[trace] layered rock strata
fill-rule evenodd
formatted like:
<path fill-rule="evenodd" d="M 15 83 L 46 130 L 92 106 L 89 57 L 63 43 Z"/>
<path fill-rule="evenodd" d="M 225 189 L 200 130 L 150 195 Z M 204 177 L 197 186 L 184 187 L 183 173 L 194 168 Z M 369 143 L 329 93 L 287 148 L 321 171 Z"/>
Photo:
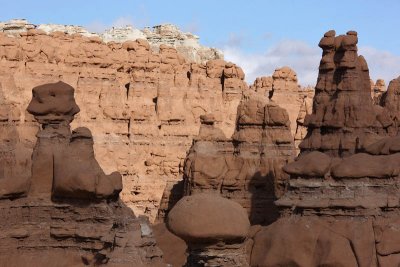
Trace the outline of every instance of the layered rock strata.
<path fill-rule="evenodd" d="M 212 193 L 202 193 L 191 196 L 187 196 L 181 199 L 174 207 L 168 215 L 167 226 L 175 234 L 185 240 L 188 245 L 188 255 L 186 267 L 203 266 L 240 267 L 249 266 L 246 248 L 246 240 L 250 227 L 250 223 L 246 211 L 237 203 Z"/>
<path fill-rule="evenodd" d="M 246 209 L 252 223 L 267 224 L 275 220 L 278 214 L 276 208 L 273 203 L 284 190 L 287 175 L 282 171 L 282 167 L 295 156 L 293 139 L 290 133 L 290 125 L 287 112 L 266 98 L 249 90 L 244 95 L 238 107 L 238 113 L 236 123 L 236 129 L 231 139 L 226 139 L 221 130 L 212 124 L 211 116 L 204 118 L 199 134 L 189 152 L 184 164 L 184 195 L 191 195 L 203 192 L 213 192 L 239 203 Z"/>
<path fill-rule="evenodd" d="M 381 100 L 382 96 L 386 91 L 387 88 L 386 87 L 385 81 L 383 79 L 379 79 L 374 83 L 372 79 L 371 82 L 371 96 L 373 100 L 374 104 L 379 105 L 381 104 Z"/>
<path fill-rule="evenodd" d="M 274 72 L 272 76 L 265 76 L 257 78 L 249 88 L 264 96 L 268 96 L 273 101 L 288 112 L 291 130 L 291 132 L 295 140 L 296 149 L 305 136 L 307 130 L 304 124 L 305 115 L 312 113 L 312 99 L 314 95 L 314 89 L 310 87 L 303 88 L 298 83 L 297 72 L 286 66 L 281 68 L 277 68 Z"/>
<path fill-rule="evenodd" d="M 162 252 L 157 248 L 147 218 L 136 218 L 132 211 L 119 200 L 119 194 L 122 189 L 122 179 L 120 174 L 116 172 L 106 176 L 94 157 L 92 136 L 87 128 L 78 128 L 71 132 L 70 123 L 79 110 L 74 98 L 74 88 L 64 83 L 60 82 L 35 87 L 32 91 L 33 97 L 27 109 L 41 125 L 32 157 L 32 168 L 27 172 L 28 176 L 22 176 L 6 169 L 13 169 L 13 165 L 3 164 L 4 172 L 0 173 L 2 183 L 0 206 L 0 226 L 2 234 L 0 238 L 1 266 L 150 266 L 165 266 L 162 261 Z"/>
<path fill-rule="evenodd" d="M 5 22 L 0 22 L 0 31 L 8 35 L 17 36 L 23 34 L 32 29 L 36 29 L 47 34 L 55 32 L 63 32 L 67 34 L 78 34 L 87 37 L 97 37 L 107 43 L 110 42 L 122 43 L 128 41 L 134 41 L 138 39 L 142 39 L 148 41 L 152 50 L 158 52 L 161 45 L 167 45 L 173 47 L 190 62 L 201 63 L 205 63 L 209 60 L 224 58 L 222 52 L 217 49 L 204 46 L 199 43 L 199 37 L 191 33 L 182 32 L 177 26 L 170 24 L 157 25 L 151 28 L 147 27 L 141 30 L 129 25 L 122 27 L 113 27 L 104 31 L 103 33 L 93 33 L 81 26 L 54 24 L 41 24 L 37 25 L 29 23 L 26 19 L 15 19 Z"/>
<path fill-rule="evenodd" d="M 302 151 L 309 151 L 318 150 L 332 156 L 344 156 L 353 154 L 358 151 L 362 151 L 365 147 L 384 136 L 396 134 L 398 130 L 393 127 L 393 122 L 383 109 L 373 104 L 371 97 L 371 92 L 368 65 L 363 57 L 357 55 L 357 46 L 358 38 L 356 32 L 351 31 L 346 34 L 335 37 L 334 31 L 329 31 L 320 41 L 319 45 L 323 50 L 323 55 L 321 60 L 313 105 L 313 113 L 306 116 L 304 125 L 308 127 L 308 134 L 299 146 Z"/>
<path fill-rule="evenodd" d="M 285 165 L 283 170 L 290 175 L 287 192 L 275 204 L 281 208 L 281 217 L 275 222 L 267 227 L 260 228 L 253 238 L 254 242 L 251 259 L 252 266 L 373 266 L 398 266 L 400 262 L 398 239 L 400 233 L 397 226 L 400 218 L 400 206 L 398 185 L 399 181 L 398 161 L 400 160 L 399 137 L 384 137 L 390 134 L 388 127 L 393 127 L 393 120 L 383 117 L 381 109 L 377 111 L 372 108 L 372 100 L 367 86 L 369 81 L 365 59 L 356 55 L 357 34 L 353 31 L 335 37 L 334 30 L 325 34 L 320 43 L 323 53 L 314 104 L 313 114 L 308 119 L 308 136 L 305 140 L 306 144 L 296 161 Z M 315 131 L 323 135 L 323 128 L 331 138 L 316 138 Z M 346 134 L 353 142 L 345 143 Z M 367 143 L 368 135 L 374 136 Z"/>
<path fill-rule="evenodd" d="M 35 135 L 38 130 L 38 126 L 33 117 L 24 110 L 29 103 L 31 93 L 29 88 L 45 83 L 56 82 L 61 79 L 76 89 L 76 102 L 83 108 L 72 123 L 74 127 L 86 125 L 91 129 L 94 141 L 94 151 L 100 165 L 107 174 L 117 169 L 122 175 L 124 184 L 121 199 L 138 214 L 147 214 L 152 222 L 158 211 L 163 192 L 170 192 L 172 187 L 182 179 L 182 168 L 186 152 L 190 147 L 192 138 L 198 134 L 200 123 L 200 115 L 211 113 L 215 115 L 216 124 L 229 137 L 234 131 L 237 108 L 246 85 L 243 72 L 237 65 L 220 60 L 211 60 L 204 64 L 190 63 L 174 49 L 160 44 L 159 53 L 152 52 L 148 43 L 143 40 L 130 41 L 120 44 L 111 42 L 106 44 L 98 38 L 60 32 L 45 33 L 37 29 L 31 29 L 13 38 L 0 33 L 0 120 L 1 128 L 0 161 L 10 163 L 13 167 L 9 171 L 22 173 L 32 164 L 30 157 L 35 144 Z"/>
<path fill-rule="evenodd" d="M 390 118 L 394 121 L 395 127 L 397 129 L 400 125 L 399 120 L 400 122 L 400 100 L 399 96 L 400 92 L 400 77 L 397 78 L 392 80 L 391 80 L 388 87 L 387 91 L 385 91 L 382 95 L 380 99 L 380 104 L 384 109 L 387 114 L 389 114 Z"/>

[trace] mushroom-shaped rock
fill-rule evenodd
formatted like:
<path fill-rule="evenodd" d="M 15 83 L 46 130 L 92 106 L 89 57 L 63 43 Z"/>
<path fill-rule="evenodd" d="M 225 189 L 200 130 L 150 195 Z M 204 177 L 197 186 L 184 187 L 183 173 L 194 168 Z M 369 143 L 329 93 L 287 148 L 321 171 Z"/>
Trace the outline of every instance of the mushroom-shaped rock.
<path fill-rule="evenodd" d="M 249 267 L 246 250 L 246 239 L 249 233 L 250 228 L 250 224 L 247 213 L 243 207 L 235 202 L 215 194 L 200 193 L 191 196 L 187 196 L 180 200 L 169 213 L 167 223 L 168 228 L 176 235 L 182 238 L 188 245 L 188 250 L 187 267 L 202 266 L 241 267 Z"/>
<path fill-rule="evenodd" d="M 32 99 L 27 109 L 27 111 L 36 117 L 40 122 L 45 121 L 62 121 L 67 120 L 71 121 L 74 115 L 78 113 L 80 110 L 75 101 L 74 96 L 74 88 L 66 83 L 60 81 L 60 82 L 41 85 L 33 88 L 32 91 Z"/>
<path fill-rule="evenodd" d="M 200 118 L 201 124 L 214 125 L 215 121 L 216 121 L 215 116 L 211 113 L 207 114 L 205 114 L 200 116 Z"/>
<path fill-rule="evenodd" d="M 179 201 L 169 213 L 167 224 L 169 229 L 176 235 L 180 237 L 188 243 L 211 243 L 221 241 L 239 241 L 239 243 L 245 239 L 248 233 L 250 227 L 250 223 L 245 209 L 239 204 L 235 202 L 214 194 L 199 193 L 194 195 L 184 197 Z"/>

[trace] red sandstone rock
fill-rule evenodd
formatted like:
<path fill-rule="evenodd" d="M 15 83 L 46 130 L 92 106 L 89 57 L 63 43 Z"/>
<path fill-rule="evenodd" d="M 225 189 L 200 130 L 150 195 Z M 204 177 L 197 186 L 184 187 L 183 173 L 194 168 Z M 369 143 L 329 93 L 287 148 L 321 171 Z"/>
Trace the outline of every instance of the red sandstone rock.
<path fill-rule="evenodd" d="M 389 128 L 392 124 L 385 113 L 374 108 L 370 94 L 370 80 L 368 72 L 368 67 L 363 57 L 357 55 L 357 34 L 353 32 L 335 37 L 330 36 L 333 32 L 321 39 L 320 46 L 323 50 L 313 107 L 313 113 L 306 117 L 305 124 L 308 128 L 308 134 L 300 145 L 301 151 L 318 150 L 333 156 L 346 156 L 361 150 L 382 136 L 393 134 Z"/>
<path fill-rule="evenodd" d="M 200 116 L 210 113 L 215 114 L 215 124 L 228 138 L 234 131 L 237 108 L 243 92 L 247 87 L 242 70 L 234 64 L 223 61 L 218 69 L 220 78 L 209 78 L 206 73 L 215 71 L 213 66 L 208 67 L 204 64 L 190 63 L 172 48 L 165 46 L 158 52 L 154 52 L 145 40 L 130 41 L 126 43 L 104 43 L 95 38 L 90 38 L 77 34 L 73 35 L 58 31 L 45 35 L 32 31 L 28 35 L 11 37 L 1 34 L 0 39 L 0 121 L 2 129 L 0 133 L 0 162 L 8 161 L 7 167 L 7 177 L 23 176 L 28 178 L 31 173 L 26 173 L 32 163 L 31 156 L 36 140 L 35 135 L 40 126 L 26 110 L 31 97 L 31 89 L 38 85 L 57 82 L 62 80 L 75 88 L 75 98 L 82 110 L 76 115 L 72 124 L 73 128 L 87 126 L 91 130 L 94 143 L 93 147 L 98 163 L 107 174 L 117 170 L 121 173 L 125 187 L 120 196 L 136 214 L 147 214 L 153 222 L 159 210 L 161 221 L 168 208 L 168 201 L 177 197 L 171 189 L 182 181 L 182 168 L 184 159 L 194 137 L 198 134 L 201 123 Z"/>
<path fill-rule="evenodd" d="M 319 44 L 323 52 L 314 102 L 313 113 L 305 119 L 308 129 L 308 135 L 301 145 L 302 151 L 295 162 L 287 164 L 283 169 L 290 174 L 287 190 L 275 203 L 281 210 L 281 218 L 272 224 L 259 230 L 253 237 L 254 242 L 251 259 L 251 266 L 397 266 L 400 262 L 397 230 L 390 230 L 399 220 L 400 203 L 398 185 L 400 172 L 398 166 L 400 155 L 397 143 L 399 137 L 390 137 L 398 131 L 393 114 L 389 117 L 386 111 L 373 105 L 368 86 L 369 78 L 365 60 L 357 55 L 357 34 L 351 31 L 344 36 L 334 37 L 334 32 L 327 32 Z"/>
<path fill-rule="evenodd" d="M 294 157 L 293 139 L 290 133 L 288 116 L 286 111 L 273 103 L 269 103 L 267 98 L 253 92 L 246 92 L 238 108 L 236 130 L 231 139 L 216 138 L 219 132 L 214 126 L 205 124 L 206 120 L 203 116 L 203 123 L 198 136 L 189 152 L 184 165 L 184 195 L 190 195 L 202 192 L 212 192 L 235 201 L 242 205 L 247 210 L 251 222 L 265 224 L 274 221 L 277 215 L 277 211 L 273 201 L 283 192 L 287 176 L 282 170 L 282 166 Z M 205 131 L 206 126 L 209 130 Z"/>
<path fill-rule="evenodd" d="M 187 242 L 192 243 L 217 242 L 221 240 L 226 241 L 242 240 L 246 238 L 250 225 L 247 214 L 243 208 L 237 203 L 221 197 L 215 194 L 201 194 L 196 194 L 182 198 L 169 213 L 167 227 L 175 234 L 183 239 Z"/>
<path fill-rule="evenodd" d="M 132 211 L 119 200 L 119 193 L 122 189 L 121 175 L 116 172 L 108 176 L 103 173 L 94 156 L 92 135 L 87 128 L 78 128 L 71 133 L 68 126 L 79 109 L 75 102 L 73 88 L 65 83 L 60 83 L 48 84 L 34 88 L 29 110 L 42 125 L 37 135 L 38 139 L 32 158 L 32 175 L 21 184 L 21 176 L 3 180 L 0 205 L 0 256 L 0 265 L 5 267 L 18 266 L 30 266 L 37 267 L 46 265 L 59 266 L 163 266 L 162 253 L 156 245 L 147 218 L 136 218 Z"/>
<path fill-rule="evenodd" d="M 187 261 L 187 266 L 196 266 L 200 261 L 206 265 L 223 266 L 249 266 L 246 258 L 246 254 L 244 242 L 249 232 L 250 224 L 246 211 L 238 203 L 224 198 L 215 194 L 210 194 L 200 193 L 182 198 L 173 208 L 168 215 L 167 226 L 172 232 L 184 240 L 188 245 L 189 255 Z"/>

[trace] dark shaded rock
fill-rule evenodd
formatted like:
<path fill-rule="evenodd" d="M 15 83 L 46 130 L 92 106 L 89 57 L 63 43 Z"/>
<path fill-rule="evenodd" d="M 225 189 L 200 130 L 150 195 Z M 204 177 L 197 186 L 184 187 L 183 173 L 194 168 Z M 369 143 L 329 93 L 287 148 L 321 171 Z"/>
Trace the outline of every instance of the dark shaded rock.
<path fill-rule="evenodd" d="M 329 172 L 331 164 L 332 158 L 321 152 L 317 151 L 315 151 L 299 156 L 295 161 L 288 164 L 283 167 L 283 170 L 290 175 L 308 177 L 324 177 L 325 174 Z"/>
<path fill-rule="evenodd" d="M 175 234 L 184 240 L 188 246 L 188 251 L 187 266 L 199 266 L 199 264 L 206 266 L 238 266 L 249 266 L 247 258 L 245 241 L 248 235 L 250 227 L 250 223 L 245 209 L 235 202 L 222 197 L 216 194 L 199 193 L 182 198 L 172 209 L 168 214 L 167 227 Z"/>
<path fill-rule="evenodd" d="M 33 97 L 28 109 L 42 126 L 37 135 L 38 139 L 32 157 L 32 176 L 26 179 L 7 179 L 2 181 L 0 208 L 0 265 L 5 267 L 24 266 L 38 267 L 43 266 L 110 266 L 117 267 L 140 266 L 164 266 L 161 250 L 157 247 L 147 218 L 142 217 L 136 218 L 132 211 L 119 200 L 119 193 L 122 189 L 121 175 L 116 172 L 106 176 L 94 157 L 92 136 L 89 129 L 81 127 L 71 133 L 69 124 L 79 110 L 74 100 L 74 91 L 72 87 L 62 82 L 34 87 Z"/>
<path fill-rule="evenodd" d="M 237 202 L 243 206 L 248 212 L 252 224 L 268 224 L 275 220 L 278 215 L 277 210 L 273 202 L 283 193 L 288 176 L 281 168 L 294 157 L 295 151 L 292 137 L 290 133 L 289 119 L 286 111 L 264 97 L 253 92 L 247 92 L 243 97 L 238 107 L 237 123 L 235 131 L 231 139 L 218 138 L 220 130 L 210 125 L 202 124 L 199 134 L 185 159 L 184 170 L 184 195 L 190 195 L 202 192 L 212 192 Z"/>

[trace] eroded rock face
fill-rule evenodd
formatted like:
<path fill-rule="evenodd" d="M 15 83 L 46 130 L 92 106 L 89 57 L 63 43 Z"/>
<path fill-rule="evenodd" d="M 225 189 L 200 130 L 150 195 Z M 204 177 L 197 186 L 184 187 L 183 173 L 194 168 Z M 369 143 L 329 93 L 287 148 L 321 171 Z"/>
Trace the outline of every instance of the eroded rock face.
<path fill-rule="evenodd" d="M 122 189 L 122 176 L 116 172 L 106 176 L 94 157 L 92 136 L 89 129 L 81 127 L 71 132 L 70 124 L 79 110 L 74 98 L 74 90 L 70 85 L 60 82 L 36 86 L 32 91 L 32 99 L 27 109 L 41 125 L 37 135 L 38 139 L 32 155 L 32 166 L 29 177 L 15 175 L 13 172 L 7 172 L 2 181 L 0 208 L 0 226 L 2 234 L 0 238 L 0 261 L 2 266 L 69 266 L 163 266 L 162 253 L 155 244 L 147 218 L 136 218 L 132 211 L 119 200 L 119 194 Z"/>
<path fill-rule="evenodd" d="M 249 266 L 246 254 L 246 249 L 245 242 L 250 228 L 250 224 L 246 210 L 237 203 L 213 193 L 201 193 L 190 196 L 186 196 L 179 201 L 173 208 L 168 215 L 167 226 L 172 232 L 184 240 L 188 246 L 188 256 L 186 266 L 217 266 L 226 267 L 230 266 L 241 267 Z"/>
<path fill-rule="evenodd" d="M 345 35 L 335 36 L 335 31 L 329 31 L 320 41 L 319 45 L 323 50 L 323 55 L 320 64 L 319 73 L 313 105 L 313 113 L 306 116 L 304 125 L 308 127 L 308 134 L 300 145 L 301 151 L 319 150 L 332 156 L 345 156 L 360 151 L 383 136 L 397 133 L 392 121 L 383 109 L 373 104 L 371 97 L 370 81 L 368 67 L 365 59 L 357 54 L 357 44 L 358 40 L 357 33 L 350 31 Z"/>
<path fill-rule="evenodd" d="M 192 140 L 199 132 L 201 115 L 213 113 L 215 117 L 215 125 L 219 127 L 226 136 L 231 136 L 234 130 L 237 109 L 243 90 L 247 88 L 242 70 L 235 65 L 221 60 L 212 60 L 205 64 L 190 63 L 173 48 L 160 44 L 158 53 L 152 51 L 149 43 L 143 40 L 129 41 L 121 44 L 113 42 L 105 43 L 97 37 L 87 37 L 76 34 L 67 34 L 58 31 L 47 34 L 39 29 L 31 29 L 20 32 L 15 38 L 0 33 L 0 123 L 2 127 L 0 131 L 0 165 L 8 161 L 7 167 L 0 167 L 0 176 L 11 171 L 26 178 L 25 170 L 29 168 L 32 162 L 30 157 L 36 142 L 35 136 L 40 126 L 26 110 L 31 98 L 30 88 L 43 84 L 57 82 L 61 79 L 76 89 L 75 101 L 80 107 L 84 107 L 71 124 L 75 128 L 85 126 L 91 129 L 94 144 L 93 149 L 100 166 L 107 175 L 116 170 L 122 174 L 125 187 L 121 194 L 121 199 L 138 214 L 147 214 L 153 222 L 161 206 L 162 211 L 166 209 L 171 190 L 176 183 L 182 180 L 183 162 Z M 92 142 L 86 138 L 76 138 L 77 142 Z M 161 200 L 164 190 L 166 199 Z"/>
<path fill-rule="evenodd" d="M 383 79 L 379 79 L 374 83 L 372 79 L 371 82 L 371 96 L 373 100 L 374 104 L 379 105 L 381 104 L 382 95 L 386 92 L 386 85 L 384 80 Z"/>
<path fill-rule="evenodd" d="M 323 53 L 312 115 L 307 118 L 308 134 L 302 147 L 302 151 L 296 160 L 284 166 L 283 170 L 290 175 L 287 192 L 275 203 L 281 209 L 281 217 L 271 225 L 261 228 L 253 237 L 253 246 L 251 260 L 251 266 L 396 266 L 400 264 L 400 247 L 397 241 L 400 233 L 396 228 L 400 218 L 400 208 L 399 191 L 397 185 L 400 179 L 398 165 L 400 158 L 399 136 L 390 137 L 389 127 L 396 128 L 392 118 L 385 118 L 381 113 L 384 108 L 374 109 L 367 84 L 369 79 L 365 61 L 356 54 L 357 34 L 352 31 L 336 37 L 333 30 L 325 34 L 320 43 Z M 367 141 L 367 135 L 377 136 L 377 141 Z M 320 137 L 316 138 L 316 130 Z"/>
<path fill-rule="evenodd" d="M 182 32 L 177 26 L 170 24 L 157 25 L 151 28 L 137 29 L 130 25 L 123 27 L 113 27 L 104 31 L 103 33 L 96 33 L 90 32 L 82 26 L 54 24 L 43 24 L 35 25 L 30 23 L 24 19 L 13 19 L 6 22 L 0 22 L 0 31 L 8 35 L 18 36 L 32 30 L 42 34 L 51 34 L 54 32 L 62 32 L 70 35 L 77 34 L 87 37 L 93 37 L 98 38 L 107 43 L 110 42 L 123 43 L 127 41 L 134 41 L 140 39 L 147 40 L 152 50 L 158 52 L 161 45 L 167 45 L 174 48 L 190 62 L 201 63 L 205 63 L 209 60 L 224 58 L 222 52 L 215 48 L 208 47 L 204 46 L 199 43 L 199 37 L 191 33 Z"/>
<path fill-rule="evenodd" d="M 305 136 L 308 129 L 304 125 L 304 120 L 306 115 L 312 113 L 312 99 L 314 95 L 314 88 L 308 87 L 303 88 L 299 85 L 296 72 L 288 67 L 286 66 L 281 68 L 277 68 L 271 76 L 258 77 L 250 88 L 260 94 L 266 96 L 288 112 L 290 123 L 291 132 L 295 141 L 296 149 Z"/>
<path fill-rule="evenodd" d="M 391 80 L 388 87 L 387 91 L 384 92 L 381 97 L 380 102 L 381 106 L 383 106 L 386 113 L 388 113 L 391 118 L 394 122 L 396 128 L 400 127 L 399 126 L 400 110 L 400 100 L 399 96 L 400 90 L 400 77 L 397 78 L 392 80 Z"/>
<path fill-rule="evenodd" d="M 295 156 L 293 139 L 290 133 L 289 119 L 286 111 L 264 97 L 251 91 L 247 91 L 239 105 L 235 131 L 231 139 L 224 139 L 220 137 L 221 130 L 211 125 L 205 125 L 200 128 L 200 132 L 186 158 L 184 168 L 184 195 L 192 195 L 203 192 L 212 192 L 237 202 L 247 210 L 252 224 L 268 224 L 275 220 L 278 214 L 274 202 L 283 192 L 287 175 L 282 171 L 282 167 Z M 205 132 L 204 127 L 208 128 L 206 136 Z"/>

